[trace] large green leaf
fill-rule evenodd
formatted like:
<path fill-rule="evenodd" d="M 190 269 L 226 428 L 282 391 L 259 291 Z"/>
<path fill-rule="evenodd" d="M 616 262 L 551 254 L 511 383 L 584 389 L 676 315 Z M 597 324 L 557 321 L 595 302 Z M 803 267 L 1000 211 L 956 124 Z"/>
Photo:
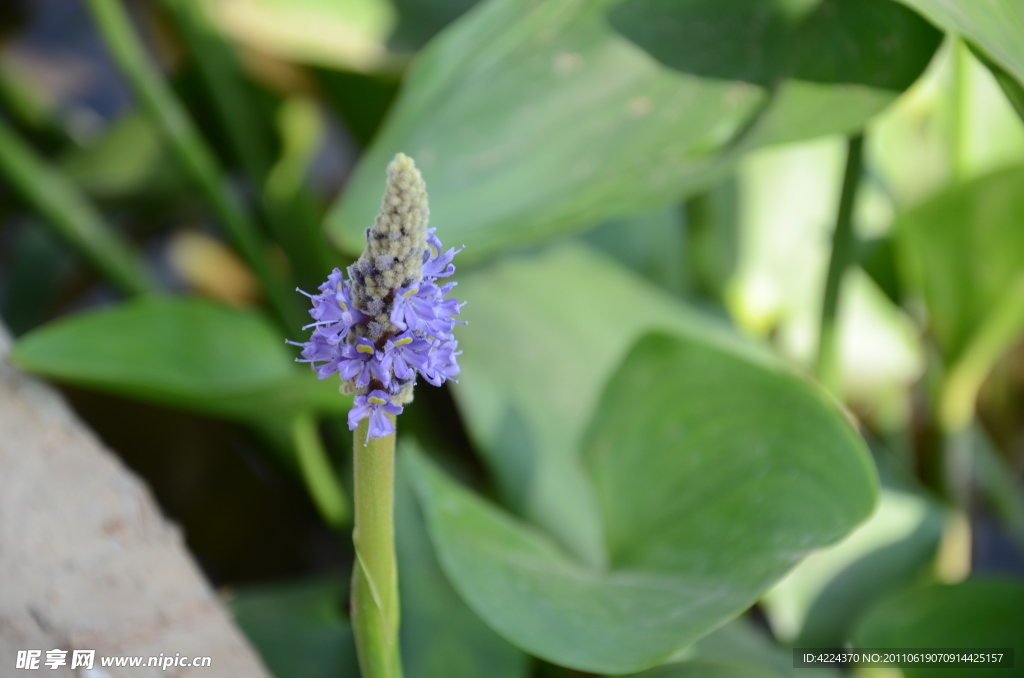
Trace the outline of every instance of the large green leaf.
<path fill-rule="evenodd" d="M 942 406 L 943 420 L 954 429 L 959 428 L 969 417 L 978 388 L 996 360 L 1024 334 L 1024 250 L 1024 231 L 1021 227 L 1021 216 L 1024 212 L 1024 193 L 1019 189 L 1024 181 L 1024 167 L 1013 167 L 948 190 L 901 216 L 896 222 L 897 242 L 908 284 L 921 292 L 928 310 L 930 328 L 950 370 Z"/>
<path fill-rule="evenodd" d="M 978 45 L 997 63 L 1016 77 L 1019 83 L 1024 83 L 1024 42 L 1020 39 L 1024 32 L 1024 6 L 1017 0 L 899 0 L 922 14 L 934 23 L 946 30 L 962 35 Z"/>
<path fill-rule="evenodd" d="M 466 606 L 442 572 L 426 529 L 422 513 L 415 501 L 404 461 L 407 455 L 416 453 L 415 446 L 403 444 L 396 482 L 396 532 L 401 608 L 401 645 L 405 675 L 409 678 L 524 678 L 528 669 L 528 657 L 489 628 Z"/>
<path fill-rule="evenodd" d="M 295 368 L 294 355 L 273 325 L 257 313 L 230 309 L 195 299 L 154 298 L 129 302 L 112 308 L 87 312 L 56 321 L 21 337 L 12 351 L 12 361 L 20 368 L 53 379 L 234 420 L 259 422 L 269 416 L 281 422 L 286 415 L 311 410 L 340 413 L 350 404 L 349 399 L 338 394 L 336 381 L 319 382 L 309 371 Z"/>
<path fill-rule="evenodd" d="M 861 441 L 824 395 L 811 385 L 786 372 L 745 358 L 713 342 L 650 334 L 636 344 L 608 385 L 584 442 L 581 456 L 603 533 L 600 567 L 571 557 L 543 533 L 492 506 L 454 482 L 420 456 L 414 457 L 417 486 L 442 564 L 450 580 L 474 610 L 496 630 L 530 653 L 575 669 L 612 673 L 634 671 L 664 662 L 747 607 L 809 551 L 837 541 L 872 511 L 877 492 L 875 473 Z"/>
<path fill-rule="evenodd" d="M 889 0 L 828 0 L 806 20 L 807 29 L 791 37 L 784 0 L 756 0 L 753 14 L 745 3 L 589 0 L 534 3 L 527 0 L 491 0 L 470 12 L 429 46 L 413 66 L 394 112 L 359 166 L 342 199 L 328 215 L 328 231 L 347 251 L 361 250 L 364 230 L 378 209 L 385 166 L 398 150 L 415 157 L 429 185 L 432 212 L 446 240 L 470 246 L 463 257 L 484 257 L 502 249 L 547 238 L 600 221 L 658 207 L 716 182 L 742 150 L 764 144 L 856 129 L 910 84 L 930 58 L 940 36 L 921 19 Z M 787 79 L 798 54 L 810 54 L 796 74 L 809 79 Z M 781 49 L 782 57 L 764 60 Z M 772 24 L 762 31 L 758 21 Z"/>
<path fill-rule="evenodd" d="M 1024 649 L 1024 586 L 1018 581 L 973 580 L 957 585 L 936 585 L 912 589 L 895 596 L 874 608 L 859 628 L 857 646 L 867 648 L 925 648 L 938 650 L 953 648 L 1014 648 L 1015 668 L 986 668 L 977 664 L 955 668 L 927 666 L 902 668 L 907 678 L 938 678 L 960 673 L 980 678 L 988 676 L 1024 676 L 1024 665 L 1021 661 Z"/>
<path fill-rule="evenodd" d="M 903 586 L 920 574 L 935 557 L 945 526 L 945 513 L 936 505 L 917 493 L 899 492 L 887 488 L 883 490 L 878 512 L 840 543 L 808 557 L 768 594 L 763 602 L 777 636 L 800 647 L 843 647 L 856 622 L 874 602 Z"/>
<path fill-rule="evenodd" d="M 543 528 L 580 559 L 596 564 L 602 562 L 603 552 L 594 501 L 578 458 L 579 441 L 596 407 L 602 388 L 631 345 L 645 332 L 657 328 L 715 337 L 716 341 L 731 342 L 739 351 L 748 348 L 725 329 L 713 325 L 671 296 L 583 244 L 569 244 L 528 257 L 514 258 L 460 278 L 459 297 L 469 302 L 464 312 L 469 324 L 457 330 L 462 350 L 460 383 L 451 390 L 467 422 L 469 432 L 495 476 L 507 507 Z"/>

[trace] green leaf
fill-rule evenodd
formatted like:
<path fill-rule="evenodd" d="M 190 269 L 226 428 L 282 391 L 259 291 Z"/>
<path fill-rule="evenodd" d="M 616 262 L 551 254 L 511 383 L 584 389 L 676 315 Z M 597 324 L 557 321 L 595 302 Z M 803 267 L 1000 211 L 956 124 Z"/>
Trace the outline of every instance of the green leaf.
<path fill-rule="evenodd" d="M 764 670 L 770 670 L 773 675 L 795 678 L 837 678 L 837 672 L 826 668 L 814 669 L 806 668 L 794 669 L 791 648 L 775 643 L 768 635 L 742 617 L 726 624 L 682 653 L 688 658 L 721 661 L 739 661 L 760 667 Z"/>
<path fill-rule="evenodd" d="M 830 85 L 844 83 L 897 91 L 907 89 L 924 69 L 941 39 L 937 32 L 913 13 L 887 0 L 710 0 L 626 0 L 607 12 L 610 24 L 668 67 L 699 77 L 748 82 L 770 88 L 786 78 Z"/>
<path fill-rule="evenodd" d="M 879 507 L 873 516 L 839 544 L 811 555 L 798 566 L 766 596 L 763 603 L 777 636 L 800 647 L 841 647 L 845 645 L 856 622 L 873 603 L 910 582 L 933 561 L 945 528 L 946 514 L 940 507 L 920 494 L 886 489 L 882 491 Z"/>
<path fill-rule="evenodd" d="M 631 218 L 606 222 L 583 235 L 581 239 L 614 258 L 633 271 L 666 290 L 679 295 L 683 294 L 686 275 L 686 258 L 688 247 L 682 210 L 677 205 L 670 208 L 637 215 Z"/>
<path fill-rule="evenodd" d="M 981 678 L 988 676 L 1022 676 L 1020 658 L 1024 652 L 1024 586 L 1015 581 L 985 580 L 971 580 L 958 585 L 935 585 L 904 591 L 875 607 L 860 626 L 856 642 L 859 647 L 926 648 L 1014 648 L 1017 669 L 1011 670 L 970 665 L 969 676 Z M 902 668 L 907 678 L 939 678 L 957 673 L 956 669 L 928 667 Z"/>
<path fill-rule="evenodd" d="M 656 208 L 716 184 L 742 151 L 761 145 L 856 129 L 888 103 L 924 68 L 940 36 L 916 16 L 888 0 L 830 0 L 812 17 L 801 48 L 816 55 L 803 66 L 809 80 L 785 79 L 788 64 L 773 64 L 771 87 L 744 72 L 737 55 L 750 54 L 755 65 L 785 36 L 749 30 L 749 15 L 734 2 L 640 2 L 492 0 L 477 7 L 432 43 L 414 63 L 391 117 L 360 164 L 341 201 L 328 213 L 328 233 L 348 252 L 361 251 L 364 230 L 378 210 L 385 167 L 398 150 L 414 156 L 429 186 L 434 223 L 443 224 L 445 240 L 469 246 L 463 258 L 482 258 L 508 248 L 539 241 L 598 222 Z M 692 38 L 655 32 L 659 26 L 704 26 L 709 15 L 715 22 L 714 49 L 707 63 L 737 66 L 727 73 L 691 67 L 687 73 L 664 66 L 642 49 L 652 43 L 672 49 Z M 765 1 L 756 4 L 774 14 L 776 3 Z M 859 57 L 850 69 L 845 66 L 853 52 Z"/>
<path fill-rule="evenodd" d="M 359 674 L 351 628 L 343 612 L 345 605 L 344 588 L 337 577 L 294 583 L 259 586 L 240 589 L 228 604 L 236 622 L 257 650 L 271 673 L 278 678 L 358 678 Z"/>
<path fill-rule="evenodd" d="M 443 567 L 468 604 L 497 631 L 528 652 L 562 665 L 591 672 L 624 673 L 662 663 L 746 608 L 809 551 L 837 541 L 872 511 L 877 492 L 875 473 L 861 441 L 823 394 L 805 381 L 707 341 L 651 334 L 636 344 L 606 388 L 580 453 L 603 530 L 603 565 L 597 566 L 570 557 L 542 532 L 485 503 L 417 455 L 414 478 Z"/>
<path fill-rule="evenodd" d="M 87 312 L 56 321 L 22 337 L 15 345 L 11 359 L 21 369 L 65 382 L 233 420 L 254 422 L 310 410 L 340 414 L 351 402 L 337 393 L 337 381 L 319 382 L 313 374 L 294 365 L 294 351 L 288 348 L 274 326 L 258 313 L 230 309 L 195 299 L 155 298 L 130 302 L 108 309 Z"/>
<path fill-rule="evenodd" d="M 260 50 L 281 59 L 366 73 L 399 71 L 409 57 L 389 49 L 387 39 L 395 28 L 398 18 L 392 3 L 381 0 L 347 0 L 341 3 L 334 0 L 243 0 L 231 3 L 203 0 L 202 5 L 225 34 L 247 47 Z"/>
<path fill-rule="evenodd" d="M 1024 213 L 1024 194 L 1018 189 L 1024 179 L 1024 167 L 1014 167 L 950 189 L 899 217 L 895 225 L 899 253 L 908 285 L 920 291 L 928 309 L 929 327 L 949 368 L 941 416 L 951 431 L 960 428 L 970 416 L 978 389 L 996 360 L 1024 334 L 1024 304 L 1019 303 L 1024 293 L 1024 231 L 1020 227 L 1020 214 Z"/>
<path fill-rule="evenodd" d="M 1024 7 L 1016 0 L 898 0 L 904 4 L 918 11 L 936 25 L 948 31 L 960 34 L 978 45 L 996 62 L 1015 76 L 1018 82 L 1024 83 L 1024 45 L 1020 37 L 1024 32 Z"/>
<path fill-rule="evenodd" d="M 663 329 L 709 337 L 750 353 L 749 346 L 724 329 L 690 310 L 676 299 L 583 244 L 571 244 L 512 259 L 459 278 L 459 297 L 468 302 L 464 316 L 471 322 L 457 330 L 462 350 L 460 383 L 452 389 L 472 438 L 495 477 L 506 506 L 544 529 L 577 557 L 598 565 L 604 557 L 594 500 L 578 458 L 581 437 L 598 403 L 602 388 L 633 343 L 648 330 Z"/>
<path fill-rule="evenodd" d="M 406 678 L 526 678 L 529 663 L 527 656 L 495 633 L 469 609 L 449 583 L 441 569 L 429 538 L 421 511 L 416 503 L 409 480 L 407 455 L 417 453 L 417 447 L 403 443 L 396 481 L 396 532 L 401 611 L 401 646 Z"/>
<path fill-rule="evenodd" d="M 60 164 L 62 171 L 88 194 L 98 199 L 134 199 L 154 197 L 181 196 L 189 186 L 180 170 L 172 163 L 166 163 L 168 145 L 159 132 L 144 115 L 135 110 L 122 116 L 95 142 L 83 148 L 75 148 L 63 156 Z"/>

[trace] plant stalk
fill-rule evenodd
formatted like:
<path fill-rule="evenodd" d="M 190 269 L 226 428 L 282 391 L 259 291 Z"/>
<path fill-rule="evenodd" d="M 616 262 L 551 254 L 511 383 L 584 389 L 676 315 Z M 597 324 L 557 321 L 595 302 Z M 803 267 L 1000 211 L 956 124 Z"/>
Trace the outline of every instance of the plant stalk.
<path fill-rule="evenodd" d="M 159 287 L 136 252 L 108 225 L 86 196 L 65 176 L 51 167 L 29 146 L 0 118 L 0 175 L 6 178 L 17 192 L 67 241 L 99 272 L 124 292 L 130 294 L 159 293 Z"/>
<path fill-rule="evenodd" d="M 846 271 L 855 263 L 857 245 L 853 222 L 853 215 L 862 167 L 863 146 L 864 140 L 863 134 L 856 134 L 848 138 L 848 151 L 840 201 L 833 238 L 820 321 L 819 338 L 815 370 L 820 382 L 834 393 L 838 387 L 838 358 L 836 326 L 841 287 Z"/>
<path fill-rule="evenodd" d="M 355 526 L 353 536 L 356 558 L 353 572 L 351 614 L 362 678 L 401 678 L 402 674 L 398 639 L 399 623 L 399 605 L 394 530 L 394 502 L 395 434 L 383 438 L 371 439 L 365 444 L 369 423 L 367 418 L 360 423 L 355 432 L 353 449 Z M 388 415 L 394 427 L 395 417 Z"/>
<path fill-rule="evenodd" d="M 93 18 L 113 59 L 138 95 L 142 108 L 167 138 L 172 152 L 203 195 L 222 226 L 260 281 L 270 303 L 285 328 L 303 325 L 304 318 L 290 289 L 271 266 L 267 251 L 258 231 L 229 190 L 224 174 L 213 153 L 199 134 L 181 104 L 159 74 L 134 32 L 121 0 L 88 0 Z"/>
<path fill-rule="evenodd" d="M 313 501 L 325 522 L 333 529 L 340 530 L 348 525 L 350 517 L 348 504 L 345 492 L 334 472 L 320 438 L 315 419 L 310 413 L 296 415 L 292 423 L 292 438 L 298 457 L 299 467 L 304 481 Z"/>

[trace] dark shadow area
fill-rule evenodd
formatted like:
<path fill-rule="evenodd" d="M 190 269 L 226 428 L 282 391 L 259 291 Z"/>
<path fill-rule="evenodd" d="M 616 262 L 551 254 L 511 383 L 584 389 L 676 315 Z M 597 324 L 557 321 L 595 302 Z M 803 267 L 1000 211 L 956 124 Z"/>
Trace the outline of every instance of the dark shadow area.
<path fill-rule="evenodd" d="M 823 0 L 807 14 L 795 15 L 790 4 L 782 0 L 627 0 L 608 11 L 607 20 L 613 28 L 664 65 L 684 73 L 709 78 L 745 82 L 769 88 L 788 78 L 823 84 L 855 84 L 896 91 L 907 89 L 928 65 L 943 35 L 911 10 L 890 0 Z"/>

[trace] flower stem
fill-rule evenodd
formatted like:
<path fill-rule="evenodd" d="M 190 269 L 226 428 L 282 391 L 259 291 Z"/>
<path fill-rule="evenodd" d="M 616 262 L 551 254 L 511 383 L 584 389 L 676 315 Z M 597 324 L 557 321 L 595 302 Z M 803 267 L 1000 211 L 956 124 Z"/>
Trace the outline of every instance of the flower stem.
<path fill-rule="evenodd" d="M 344 489 L 335 475 L 320 439 L 314 417 L 306 412 L 293 418 L 291 431 L 303 480 L 317 508 L 325 522 L 332 528 L 339 530 L 348 525 L 350 517 Z"/>
<path fill-rule="evenodd" d="M 855 263 L 857 243 L 853 225 L 853 214 L 862 166 L 863 134 L 856 134 L 848 138 L 848 151 L 840 201 L 835 228 L 820 320 L 819 339 L 816 363 L 816 373 L 820 382 L 835 393 L 838 388 L 838 366 L 836 326 L 841 287 L 846 271 Z"/>
<path fill-rule="evenodd" d="M 398 641 L 399 619 L 399 606 L 394 538 L 394 486 L 395 434 L 366 441 L 370 418 L 364 418 L 356 429 L 353 444 L 355 528 L 353 536 L 356 558 L 353 574 L 351 612 L 362 678 L 401 678 L 402 674 Z M 387 414 L 395 426 L 395 417 Z"/>

